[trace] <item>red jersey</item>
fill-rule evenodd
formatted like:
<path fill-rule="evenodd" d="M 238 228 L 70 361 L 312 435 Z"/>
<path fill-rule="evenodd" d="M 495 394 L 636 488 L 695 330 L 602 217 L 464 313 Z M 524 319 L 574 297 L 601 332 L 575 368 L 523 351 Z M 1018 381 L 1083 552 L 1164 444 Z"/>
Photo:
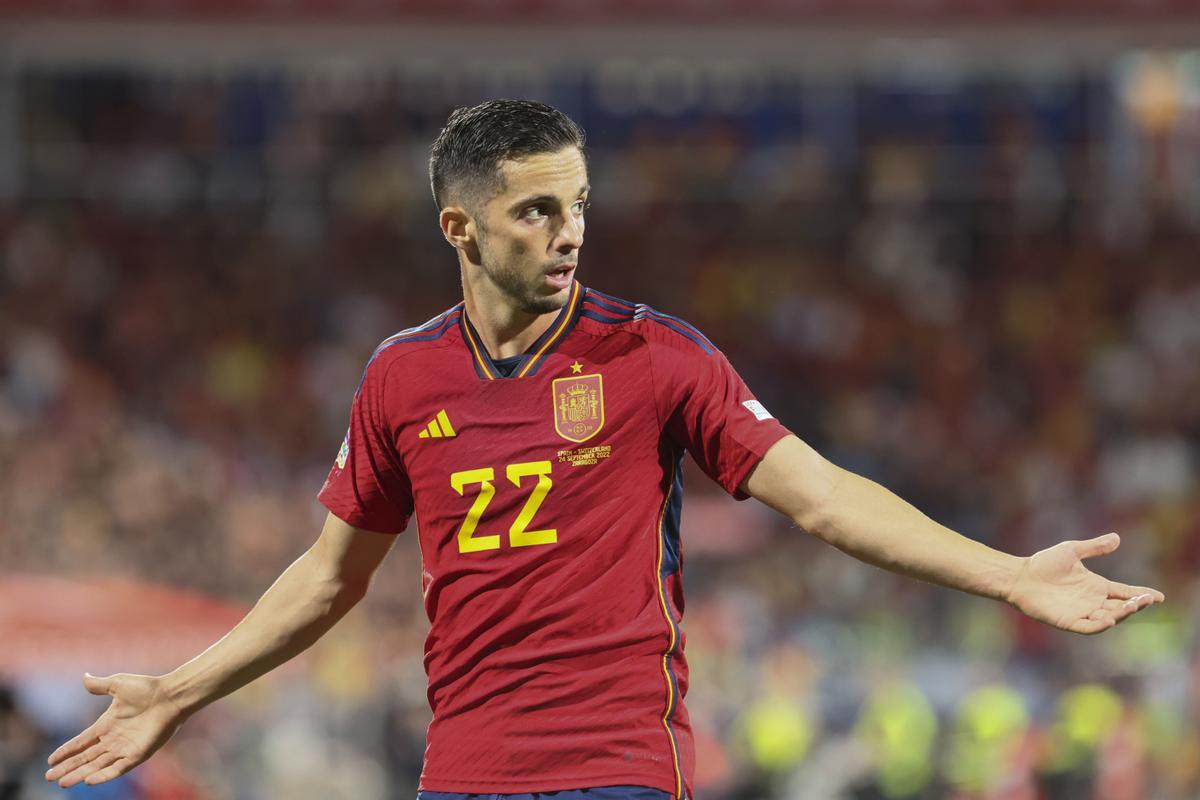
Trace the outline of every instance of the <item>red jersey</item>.
<path fill-rule="evenodd" d="M 431 624 L 423 653 L 432 712 L 420 790 L 465 793 L 525 793 L 613 785 L 645 785 L 681 798 L 693 796 L 694 740 L 684 703 L 689 679 L 682 632 L 681 461 L 686 449 L 709 476 L 740 500 L 739 484 L 770 446 L 789 432 L 757 402 L 721 352 L 696 329 L 675 317 L 574 284 L 557 319 L 520 359 L 507 378 L 489 357 L 461 303 L 426 323 L 386 339 L 371 358 L 354 398 L 348 435 L 319 497 L 331 512 L 355 527 L 394 535 L 416 514 L 423 565 L 423 601 Z"/>

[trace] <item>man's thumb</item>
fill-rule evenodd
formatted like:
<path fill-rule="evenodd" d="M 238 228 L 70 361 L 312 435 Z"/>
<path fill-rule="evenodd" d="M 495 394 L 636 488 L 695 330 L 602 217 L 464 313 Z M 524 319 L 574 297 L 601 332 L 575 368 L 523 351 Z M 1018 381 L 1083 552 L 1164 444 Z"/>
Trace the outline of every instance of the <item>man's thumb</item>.
<path fill-rule="evenodd" d="M 1116 549 L 1120 542 L 1120 536 L 1113 531 L 1104 535 L 1088 540 L 1077 542 L 1075 548 L 1077 556 L 1081 559 L 1104 555 L 1110 553 Z"/>
<path fill-rule="evenodd" d="M 83 683 L 86 689 L 91 693 L 97 695 L 103 695 L 108 694 L 112 681 L 111 677 L 98 677 L 94 676 L 89 673 L 85 673 Z"/>

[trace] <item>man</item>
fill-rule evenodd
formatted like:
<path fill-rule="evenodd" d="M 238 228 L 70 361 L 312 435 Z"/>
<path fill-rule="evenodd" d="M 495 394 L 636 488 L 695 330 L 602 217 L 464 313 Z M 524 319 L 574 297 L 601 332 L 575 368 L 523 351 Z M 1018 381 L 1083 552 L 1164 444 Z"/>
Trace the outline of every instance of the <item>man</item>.
<path fill-rule="evenodd" d="M 735 498 L 755 497 L 827 542 L 866 562 L 964 591 L 1004 600 L 1037 619 L 1065 630 L 1096 634 L 1163 597 L 1160 591 L 1114 583 L 1088 571 L 1080 560 L 1114 551 L 1117 535 L 1057 545 L 1025 559 L 1003 554 L 941 527 L 879 485 L 834 466 L 793 435 L 757 402 L 718 349 L 692 326 L 670 315 L 584 287 L 575 279 L 589 191 L 582 131 L 552 107 L 530 102 L 496 101 L 454 112 L 432 149 L 430 172 L 442 233 L 458 254 L 465 300 L 443 314 L 385 340 L 369 361 L 354 397 L 348 433 L 319 498 L 330 511 L 317 543 L 285 571 L 242 622 L 210 649 L 167 675 L 85 676 L 87 690 L 114 698 L 101 719 L 53 753 L 46 777 L 63 785 L 109 781 L 147 759 L 193 713 L 306 649 L 364 596 L 374 571 L 415 512 L 419 522 L 424 602 L 432 624 L 424 653 L 432 713 L 420 797 L 549 792 L 580 799 L 691 797 L 694 765 L 681 620 L 680 464 L 685 450 Z"/>

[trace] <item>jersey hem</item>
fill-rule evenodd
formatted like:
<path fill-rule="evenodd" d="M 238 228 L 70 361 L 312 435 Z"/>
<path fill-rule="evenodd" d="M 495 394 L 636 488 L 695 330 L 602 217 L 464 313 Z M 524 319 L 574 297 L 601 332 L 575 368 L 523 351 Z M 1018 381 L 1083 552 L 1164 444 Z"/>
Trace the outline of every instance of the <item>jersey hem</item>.
<path fill-rule="evenodd" d="M 369 520 L 360 520 L 358 515 L 351 510 L 346 510 L 334 501 L 323 496 L 323 491 L 318 494 L 318 502 L 327 510 L 346 524 L 357 529 L 383 536 L 398 536 L 404 533 L 407 529 L 410 517 L 404 521 L 404 525 L 397 530 L 382 530 L 385 526 L 373 525 Z"/>
<path fill-rule="evenodd" d="M 418 783 L 418 791 L 461 793 L 504 793 L 534 793 L 595 788 L 606 786 L 637 785 L 661 791 L 672 797 L 676 796 L 673 778 L 669 786 L 658 775 L 634 774 L 622 774 L 539 781 L 494 779 L 482 780 L 444 780 L 440 778 L 423 776 Z M 685 795 L 690 795 L 685 786 Z"/>

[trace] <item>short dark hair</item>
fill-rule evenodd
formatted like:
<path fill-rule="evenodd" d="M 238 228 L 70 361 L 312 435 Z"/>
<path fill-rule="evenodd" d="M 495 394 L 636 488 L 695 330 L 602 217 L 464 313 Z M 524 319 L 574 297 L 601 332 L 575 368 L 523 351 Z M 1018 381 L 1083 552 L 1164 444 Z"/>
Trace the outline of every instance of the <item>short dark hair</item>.
<path fill-rule="evenodd" d="M 487 101 L 473 107 L 455 109 L 432 146 L 429 167 L 432 192 L 439 209 L 445 207 L 451 194 L 465 193 L 464 202 L 468 205 L 500 187 L 500 161 L 556 151 L 573 145 L 583 152 L 585 134 L 576 123 L 560 111 L 546 104 L 525 100 L 500 99 Z"/>

